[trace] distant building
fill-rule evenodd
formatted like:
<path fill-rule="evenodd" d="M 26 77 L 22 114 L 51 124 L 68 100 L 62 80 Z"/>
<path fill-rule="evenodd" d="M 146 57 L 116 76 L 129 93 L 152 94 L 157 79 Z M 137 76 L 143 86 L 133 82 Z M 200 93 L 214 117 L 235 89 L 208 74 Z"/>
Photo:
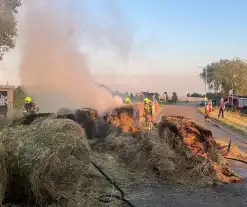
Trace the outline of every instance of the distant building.
<path fill-rule="evenodd" d="M 241 110 L 243 109 L 247 109 L 247 96 L 242 96 L 233 95 L 226 97 L 225 100 L 227 103 L 228 107 L 231 107 L 236 108 Z"/>
<path fill-rule="evenodd" d="M 0 85 L 0 115 L 6 116 L 4 117 L 11 116 L 13 113 L 13 109 L 14 91 L 15 87 L 14 86 L 4 85 Z"/>

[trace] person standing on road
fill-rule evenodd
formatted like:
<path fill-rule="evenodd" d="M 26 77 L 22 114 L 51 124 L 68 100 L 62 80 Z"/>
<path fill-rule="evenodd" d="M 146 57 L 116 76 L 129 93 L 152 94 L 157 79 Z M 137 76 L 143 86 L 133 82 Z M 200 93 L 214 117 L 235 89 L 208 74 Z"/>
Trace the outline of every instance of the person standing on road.
<path fill-rule="evenodd" d="M 205 121 L 208 122 L 210 121 L 210 114 L 212 111 L 212 103 L 213 102 L 209 101 L 206 103 L 205 110 Z"/>
<path fill-rule="evenodd" d="M 220 118 L 220 115 L 223 119 L 224 118 L 225 104 L 223 97 L 220 101 L 219 108 L 218 118 Z"/>

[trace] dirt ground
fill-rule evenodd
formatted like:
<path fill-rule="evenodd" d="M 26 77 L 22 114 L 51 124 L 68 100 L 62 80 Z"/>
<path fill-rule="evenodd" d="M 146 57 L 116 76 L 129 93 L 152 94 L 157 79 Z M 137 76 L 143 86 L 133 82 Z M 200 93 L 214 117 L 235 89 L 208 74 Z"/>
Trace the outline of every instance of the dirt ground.
<path fill-rule="evenodd" d="M 136 207 L 180 207 L 184 207 L 188 206 L 195 207 L 201 206 L 206 207 L 247 207 L 247 178 L 244 178 L 244 183 L 223 185 L 198 189 L 192 189 L 188 187 L 177 185 L 176 186 L 169 184 L 161 186 L 156 183 L 148 185 L 138 184 L 128 196 L 134 205 Z M 215 139 L 225 142 L 232 140 L 232 143 L 244 151 L 247 151 L 247 145 L 238 140 L 235 136 L 230 135 L 229 132 L 233 134 L 236 133 L 228 130 L 230 129 L 225 129 L 226 131 L 221 130 L 214 123 L 206 124 L 203 117 L 194 106 L 182 105 L 169 105 L 171 106 L 166 106 L 156 119 L 159 119 L 163 115 L 175 115 L 182 116 L 193 119 L 197 123 L 212 131 Z M 247 177 L 247 169 L 245 165 L 230 161 L 229 165 L 241 175 Z M 246 138 L 238 134 L 235 134 L 245 140 Z"/>

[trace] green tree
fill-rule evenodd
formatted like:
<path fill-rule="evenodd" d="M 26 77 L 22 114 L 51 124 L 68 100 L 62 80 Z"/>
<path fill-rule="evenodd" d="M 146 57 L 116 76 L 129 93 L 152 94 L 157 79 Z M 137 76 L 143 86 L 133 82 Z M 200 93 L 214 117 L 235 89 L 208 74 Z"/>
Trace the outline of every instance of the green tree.
<path fill-rule="evenodd" d="M 157 101 L 158 101 L 160 96 L 159 93 L 155 92 L 157 93 L 154 93 L 154 96 Z"/>
<path fill-rule="evenodd" d="M 17 22 L 15 16 L 18 7 L 21 6 L 21 0 L 6 0 L 5 2 L 1 4 L 0 21 L 0 60 L 4 59 L 3 58 L 3 56 L 9 49 L 13 49 L 15 46 L 15 39 L 17 35 Z"/>
<path fill-rule="evenodd" d="M 15 88 L 14 93 L 14 107 L 15 109 L 19 109 L 23 107 L 24 101 L 24 99 L 26 95 L 23 88 L 21 86 L 17 86 L 19 87 Z"/>
<path fill-rule="evenodd" d="M 195 92 L 191 94 L 190 97 L 202 97 L 203 95 Z"/>
<path fill-rule="evenodd" d="M 189 93 L 187 93 L 187 97 L 191 97 L 191 94 Z"/>
<path fill-rule="evenodd" d="M 173 92 L 172 99 L 172 100 L 174 103 L 178 102 L 178 97 L 176 92 Z"/>
<path fill-rule="evenodd" d="M 237 58 L 231 60 L 223 59 L 222 59 L 216 62 L 214 62 L 210 64 L 205 67 L 200 75 L 200 76 L 205 82 L 206 78 L 206 69 L 207 71 L 207 83 L 211 89 L 213 89 L 217 92 L 221 92 L 221 91 L 226 95 L 227 95 L 230 89 L 234 89 L 239 95 L 247 95 L 247 61 Z"/>
<path fill-rule="evenodd" d="M 133 100 L 134 100 L 135 97 L 134 96 L 132 92 L 130 94 L 130 99 Z"/>

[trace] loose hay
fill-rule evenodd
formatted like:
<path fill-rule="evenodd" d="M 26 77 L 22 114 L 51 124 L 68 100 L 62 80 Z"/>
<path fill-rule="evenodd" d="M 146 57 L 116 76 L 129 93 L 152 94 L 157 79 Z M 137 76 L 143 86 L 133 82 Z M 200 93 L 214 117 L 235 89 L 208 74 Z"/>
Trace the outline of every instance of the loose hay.
<path fill-rule="evenodd" d="M 162 181 L 177 182 L 183 184 L 204 186 L 209 184 L 213 184 L 219 182 L 239 182 L 241 179 L 236 175 L 222 162 L 222 158 L 217 149 L 216 143 L 212 136 L 211 132 L 202 128 L 190 120 L 179 117 L 170 117 L 168 118 L 164 118 L 158 126 L 158 131 L 142 133 L 134 137 L 127 133 L 124 133 L 120 136 L 109 135 L 106 139 L 104 143 L 100 142 L 92 143 L 91 147 L 93 151 L 110 154 L 117 158 L 121 162 L 125 164 L 127 169 L 133 180 L 158 179 L 161 183 Z"/>
<path fill-rule="evenodd" d="M 208 163 L 202 164 L 203 160 L 194 156 L 190 158 L 187 157 L 183 154 L 173 149 L 169 141 L 174 135 L 167 132 L 165 136 L 161 139 L 156 131 L 150 132 L 142 133 L 140 137 L 122 136 L 117 137 L 113 136 L 108 136 L 105 143 L 92 143 L 92 149 L 99 152 L 113 154 L 119 161 L 124 163 L 131 177 L 133 183 L 140 182 L 150 182 L 150 180 L 158 180 L 161 182 L 176 182 L 184 184 L 194 184 L 205 185 L 209 183 L 213 183 L 215 181 L 212 177 L 212 170 L 207 170 Z"/>
<path fill-rule="evenodd" d="M 29 126 L 18 126 L 10 128 L 6 128 L 0 133 L 0 138 L 5 147 L 8 154 L 8 163 L 9 183 L 6 195 L 8 199 L 26 199 L 24 202 L 34 203 L 42 205 L 46 205 L 55 202 L 61 203 L 65 206 L 65 204 L 74 200 L 83 181 L 83 176 L 90 165 L 90 152 L 86 136 L 83 129 L 76 123 L 70 120 L 60 119 L 50 119 L 48 118 L 42 121 L 33 123 Z"/>

